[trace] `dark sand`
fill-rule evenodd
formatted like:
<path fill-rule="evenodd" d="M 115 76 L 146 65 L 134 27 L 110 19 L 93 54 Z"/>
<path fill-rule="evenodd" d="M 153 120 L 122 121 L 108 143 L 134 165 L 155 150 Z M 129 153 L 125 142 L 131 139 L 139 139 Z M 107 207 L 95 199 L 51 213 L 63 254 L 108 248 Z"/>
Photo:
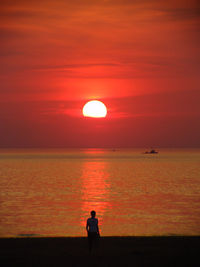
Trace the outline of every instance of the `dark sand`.
<path fill-rule="evenodd" d="M 35 237 L 23 238 L 4 238 L 0 239 L 0 266 L 73 266 L 123 266 L 161 266 L 200 266 L 200 237 L 192 237 L 170 236 L 167 237 L 101 237 L 98 254 L 96 255 L 89 256 L 87 242 L 87 238 L 39 238 Z"/>

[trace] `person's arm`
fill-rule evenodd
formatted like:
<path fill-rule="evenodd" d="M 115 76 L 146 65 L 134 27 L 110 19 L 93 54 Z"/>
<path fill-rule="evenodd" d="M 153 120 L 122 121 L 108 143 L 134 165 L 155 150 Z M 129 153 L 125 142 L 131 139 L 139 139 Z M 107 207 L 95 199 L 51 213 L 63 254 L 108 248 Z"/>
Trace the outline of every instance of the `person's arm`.
<path fill-rule="evenodd" d="M 97 222 L 97 233 L 100 238 L 100 234 L 98 224 L 98 219 Z"/>
<path fill-rule="evenodd" d="M 87 233 L 88 232 L 89 228 L 88 220 L 87 219 L 86 228 Z"/>

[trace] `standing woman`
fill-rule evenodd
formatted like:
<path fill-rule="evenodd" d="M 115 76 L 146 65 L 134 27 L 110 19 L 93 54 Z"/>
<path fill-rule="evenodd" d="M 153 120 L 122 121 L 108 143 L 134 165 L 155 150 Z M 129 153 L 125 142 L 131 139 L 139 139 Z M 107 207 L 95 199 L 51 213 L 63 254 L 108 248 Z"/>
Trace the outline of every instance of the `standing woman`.
<path fill-rule="evenodd" d="M 98 238 L 100 237 L 98 224 L 98 220 L 96 217 L 95 219 L 96 213 L 93 209 L 93 211 L 91 211 L 91 217 L 87 219 L 86 229 L 88 234 L 89 251 L 91 255 L 92 250 L 97 247 Z"/>

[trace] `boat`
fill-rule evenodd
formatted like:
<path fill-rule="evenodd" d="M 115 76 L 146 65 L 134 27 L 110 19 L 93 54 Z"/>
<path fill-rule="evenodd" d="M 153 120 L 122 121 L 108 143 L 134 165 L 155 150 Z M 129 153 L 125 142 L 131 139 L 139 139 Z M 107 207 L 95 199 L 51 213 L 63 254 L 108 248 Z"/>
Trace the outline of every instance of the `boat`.
<path fill-rule="evenodd" d="M 147 151 L 143 154 L 158 154 L 158 151 L 157 151 L 153 149 L 149 151 Z"/>

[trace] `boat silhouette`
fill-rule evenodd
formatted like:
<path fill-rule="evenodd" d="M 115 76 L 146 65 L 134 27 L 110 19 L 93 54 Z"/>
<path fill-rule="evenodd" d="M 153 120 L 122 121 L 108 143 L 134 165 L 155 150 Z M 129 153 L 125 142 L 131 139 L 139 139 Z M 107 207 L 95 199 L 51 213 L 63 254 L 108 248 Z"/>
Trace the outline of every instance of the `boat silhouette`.
<path fill-rule="evenodd" d="M 146 153 L 144 154 L 158 154 L 158 151 L 157 151 L 153 149 L 149 151 L 144 152 Z"/>

